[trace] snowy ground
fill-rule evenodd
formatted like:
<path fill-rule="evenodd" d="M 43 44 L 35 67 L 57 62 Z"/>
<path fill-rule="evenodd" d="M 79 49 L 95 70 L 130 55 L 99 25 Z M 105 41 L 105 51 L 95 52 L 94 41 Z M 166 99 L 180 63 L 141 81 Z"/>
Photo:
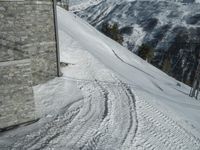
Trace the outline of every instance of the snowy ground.
<path fill-rule="evenodd" d="M 178 82 L 152 66 L 110 39 L 101 34 L 88 24 L 73 14 L 58 7 L 59 30 L 61 54 L 61 61 L 69 65 L 62 67 L 63 77 L 54 79 L 45 84 L 36 86 L 34 89 L 37 109 L 37 112 L 41 119 L 37 123 L 0 134 L 0 149 L 34 150 L 38 149 L 73 150 L 83 149 L 92 150 L 94 149 L 103 150 L 155 149 L 200 150 L 200 102 L 188 97 L 190 88 L 181 83 L 177 86 Z"/>

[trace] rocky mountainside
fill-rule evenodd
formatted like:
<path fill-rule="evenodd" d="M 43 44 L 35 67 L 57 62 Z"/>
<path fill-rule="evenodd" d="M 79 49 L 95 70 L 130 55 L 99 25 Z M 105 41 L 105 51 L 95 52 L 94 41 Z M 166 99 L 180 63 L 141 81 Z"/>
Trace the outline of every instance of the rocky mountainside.
<path fill-rule="evenodd" d="M 152 62 L 157 68 L 163 69 L 167 62 L 168 68 L 167 73 L 179 80 L 190 85 L 193 80 L 200 48 L 200 4 L 193 1 L 171 2 L 173 1 L 138 1 L 124 0 L 120 1 L 108 0 L 104 0 L 99 3 L 81 11 L 76 12 L 78 15 L 86 20 L 91 24 L 100 30 L 101 30 L 103 23 L 108 22 L 112 24 L 116 22 L 119 26 L 120 31 L 123 36 L 124 40 L 123 45 L 133 52 L 137 53 L 138 47 L 144 43 L 150 46 L 154 51 L 154 58 Z"/>

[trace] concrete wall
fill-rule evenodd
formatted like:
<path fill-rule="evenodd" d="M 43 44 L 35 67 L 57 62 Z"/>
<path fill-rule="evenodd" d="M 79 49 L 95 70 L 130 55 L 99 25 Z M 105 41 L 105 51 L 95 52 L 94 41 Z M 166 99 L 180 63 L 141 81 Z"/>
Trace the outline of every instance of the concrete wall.
<path fill-rule="evenodd" d="M 32 86 L 45 82 L 50 79 L 54 78 L 57 74 L 57 65 L 56 48 L 53 9 L 53 2 L 49 0 L 0 0 L 0 129 L 25 122 L 35 119 L 34 104 L 34 98 Z"/>

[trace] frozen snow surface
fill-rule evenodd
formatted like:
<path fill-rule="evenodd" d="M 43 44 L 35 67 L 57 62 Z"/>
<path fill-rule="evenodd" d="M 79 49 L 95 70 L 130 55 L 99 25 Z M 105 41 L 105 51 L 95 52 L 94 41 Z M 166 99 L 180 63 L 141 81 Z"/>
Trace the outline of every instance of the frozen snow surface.
<path fill-rule="evenodd" d="M 91 26 L 72 13 L 67 12 L 63 9 L 58 7 L 59 34 L 63 77 L 52 80 L 45 84 L 39 85 L 34 88 L 38 116 L 40 116 L 40 120 L 36 123 L 6 132 L 0 134 L 0 150 L 6 150 L 10 149 L 15 150 L 80 150 L 145 150 L 200 150 L 200 102 L 193 99 L 188 96 L 190 88 L 170 77 L 165 74 L 141 59 L 117 43 L 103 35 Z"/>

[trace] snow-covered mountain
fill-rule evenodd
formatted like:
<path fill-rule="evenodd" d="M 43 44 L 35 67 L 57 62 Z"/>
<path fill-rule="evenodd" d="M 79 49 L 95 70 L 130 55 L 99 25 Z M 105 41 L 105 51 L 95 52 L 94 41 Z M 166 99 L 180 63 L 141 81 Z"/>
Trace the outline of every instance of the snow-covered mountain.
<path fill-rule="evenodd" d="M 124 42 L 123 45 L 133 52 L 137 51 L 139 46 L 143 43 L 147 44 L 153 48 L 155 52 L 155 58 L 153 62 L 154 65 L 162 69 L 164 63 L 166 58 L 170 56 L 170 61 L 171 67 L 169 73 L 174 77 L 179 80 L 188 84 L 191 84 L 194 77 L 194 73 L 197 66 L 197 60 L 200 47 L 200 4 L 195 2 L 187 4 L 182 2 L 168 1 L 159 1 L 153 0 L 149 1 L 137 0 L 139 1 L 125 0 L 120 1 L 116 0 L 104 0 L 97 4 L 91 6 L 86 9 L 76 12 L 80 17 L 86 20 L 92 25 L 101 30 L 102 23 L 107 22 L 114 23 L 118 23 L 124 38 Z"/>
<path fill-rule="evenodd" d="M 97 4 L 101 2 L 103 0 L 72 0 L 74 1 L 70 1 L 69 5 L 70 7 L 68 8 L 72 11 L 80 11 L 85 9 L 89 7 Z"/>
<path fill-rule="evenodd" d="M 150 150 L 172 149 L 175 150 L 200 150 L 200 102 L 188 96 L 190 88 L 165 74 L 114 41 L 105 36 L 77 16 L 58 7 L 58 12 L 59 34 L 63 77 L 52 80 L 47 83 L 39 85 L 34 88 L 37 112 L 41 119 L 36 123 L 0 134 L 0 150 L 6 150 L 10 149 L 19 150 L 45 150 L 49 149 L 68 150 L 96 150 L 141 150 L 139 149 Z"/>

